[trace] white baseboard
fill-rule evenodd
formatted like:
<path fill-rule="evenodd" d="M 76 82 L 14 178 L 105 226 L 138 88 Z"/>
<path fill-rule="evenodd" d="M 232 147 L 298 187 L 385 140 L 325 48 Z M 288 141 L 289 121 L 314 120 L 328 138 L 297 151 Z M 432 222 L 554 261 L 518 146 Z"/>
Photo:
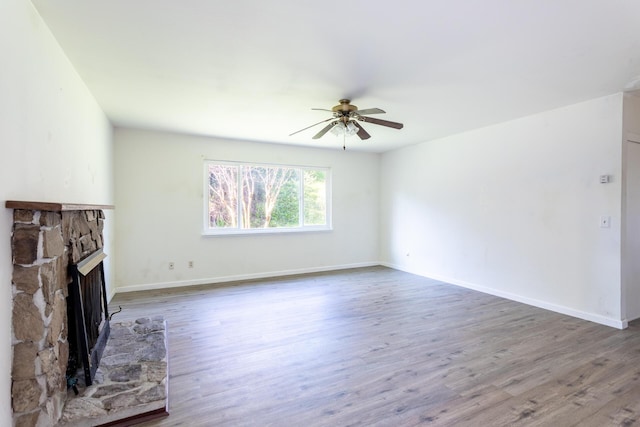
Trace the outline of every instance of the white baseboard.
<path fill-rule="evenodd" d="M 624 329 L 628 327 L 628 320 L 620 320 L 588 312 L 577 310 L 564 306 L 515 294 L 476 284 L 423 272 L 415 271 L 402 266 L 383 262 L 379 264 L 384 266 L 446 283 L 455 285 L 511 300 L 544 309 L 604 325 L 620 329 Z"/>
<path fill-rule="evenodd" d="M 115 290 L 110 288 L 109 292 L 108 293 L 108 297 L 107 301 L 110 302 L 116 294 L 116 292 Z"/>
<path fill-rule="evenodd" d="M 123 293 L 141 291 L 164 289 L 200 285 L 213 284 L 249 280 L 260 279 L 295 275 L 356 268 L 369 267 L 381 265 L 379 262 L 366 262 L 359 263 L 300 269 L 236 275 L 178 281 L 119 286 L 115 289 L 115 293 Z"/>
<path fill-rule="evenodd" d="M 120 293 L 164 289 L 200 285 L 269 278 L 355 268 L 368 267 L 380 265 L 450 284 L 459 286 L 544 309 L 619 329 L 626 329 L 629 321 L 611 318 L 596 314 L 573 309 L 569 307 L 527 297 L 468 282 L 414 270 L 395 264 L 383 262 L 366 262 L 352 264 L 268 272 L 226 276 L 169 282 L 154 283 L 122 286 L 117 287 L 111 296 Z"/>

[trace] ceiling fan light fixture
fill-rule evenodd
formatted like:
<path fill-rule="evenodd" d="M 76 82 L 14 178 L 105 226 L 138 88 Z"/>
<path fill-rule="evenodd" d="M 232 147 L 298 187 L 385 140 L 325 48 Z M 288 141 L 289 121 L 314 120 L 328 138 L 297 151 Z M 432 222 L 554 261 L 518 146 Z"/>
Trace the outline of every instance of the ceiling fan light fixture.
<path fill-rule="evenodd" d="M 334 126 L 332 127 L 331 132 L 332 133 L 337 136 L 339 136 L 345 133 L 345 126 L 343 122 L 339 122 Z"/>
<path fill-rule="evenodd" d="M 351 136 L 355 134 L 359 131 L 359 128 L 351 121 L 349 121 L 346 126 L 346 128 L 345 133 L 348 135 L 346 136 Z"/>
<path fill-rule="evenodd" d="M 356 135 L 359 129 L 352 120 L 346 123 L 346 126 L 344 122 L 339 122 L 330 130 L 334 135 L 338 136 L 342 135 L 349 136 Z"/>

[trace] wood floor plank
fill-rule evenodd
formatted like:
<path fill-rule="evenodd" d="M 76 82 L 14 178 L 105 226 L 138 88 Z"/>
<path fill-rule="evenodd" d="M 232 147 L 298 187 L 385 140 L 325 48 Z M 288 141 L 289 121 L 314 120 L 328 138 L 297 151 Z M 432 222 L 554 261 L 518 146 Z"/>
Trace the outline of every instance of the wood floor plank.
<path fill-rule="evenodd" d="M 142 424 L 147 427 L 186 426 L 447 426 L 576 425 L 603 426 L 634 425 L 640 417 L 640 327 L 634 324 L 622 331 L 387 268 L 366 268 L 216 285 L 120 294 L 111 302 L 111 312 L 120 305 L 124 308 L 113 321 L 163 314 L 167 320 L 170 357 L 170 417 Z"/>
<path fill-rule="evenodd" d="M 640 389 L 636 387 L 636 389 L 624 393 L 620 393 L 618 398 L 612 400 L 600 408 L 591 416 L 582 420 L 578 423 L 573 424 L 576 426 L 593 427 L 605 426 L 609 425 L 622 426 L 626 427 L 636 425 L 640 422 L 640 400 L 638 397 L 640 394 Z"/>

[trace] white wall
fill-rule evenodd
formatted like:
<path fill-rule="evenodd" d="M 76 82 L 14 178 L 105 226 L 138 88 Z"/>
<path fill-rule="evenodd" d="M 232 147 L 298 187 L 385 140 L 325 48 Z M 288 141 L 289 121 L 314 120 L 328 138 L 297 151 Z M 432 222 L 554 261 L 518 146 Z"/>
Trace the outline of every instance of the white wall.
<path fill-rule="evenodd" d="M 22 0 L 3 0 L 0 12 L 0 139 L 2 146 L 0 161 L 0 202 L 4 205 L 5 200 L 25 200 L 113 204 L 111 126 L 91 95 L 40 18 L 30 2 Z M 0 210 L 0 290 L 3 294 L 0 300 L 0 425 L 11 425 L 10 375 L 11 371 L 11 288 L 12 266 L 10 240 L 13 211 L 2 206 Z M 106 229 L 107 245 L 111 241 L 110 230 Z"/>
<path fill-rule="evenodd" d="M 640 183 L 640 97 L 625 93 L 623 105 L 623 137 L 622 144 L 623 190 L 622 257 L 622 274 L 623 314 L 627 320 L 640 319 Z"/>
<path fill-rule="evenodd" d="M 381 244 L 383 261 L 389 265 L 412 272 L 618 327 L 625 327 L 621 312 L 620 275 L 622 94 L 618 94 L 383 154 L 381 165 Z M 599 228 L 599 220 L 602 215 L 611 216 L 611 228 Z M 613 183 L 599 184 L 600 174 L 612 175 Z"/>
<path fill-rule="evenodd" d="M 325 150 L 228 140 L 117 128 L 115 132 L 116 197 L 117 214 L 116 241 L 117 264 L 116 283 L 119 292 L 182 285 L 212 283 L 221 281 L 376 264 L 379 260 L 378 227 L 378 200 L 379 155 L 338 150 Z M 223 236 L 202 236 L 203 212 L 203 163 L 205 159 L 331 167 L 333 183 L 333 231 L 326 232 Z M 170 271 L 167 264 L 171 261 L 175 263 L 175 269 Z M 189 260 L 194 261 L 194 269 L 186 268 Z"/>

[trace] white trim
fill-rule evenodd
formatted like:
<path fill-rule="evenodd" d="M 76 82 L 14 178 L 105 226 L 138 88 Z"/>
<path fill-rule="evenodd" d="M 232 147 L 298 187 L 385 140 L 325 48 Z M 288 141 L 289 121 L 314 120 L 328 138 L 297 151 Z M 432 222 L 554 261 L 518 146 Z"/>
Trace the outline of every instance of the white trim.
<path fill-rule="evenodd" d="M 120 286 L 115 289 L 114 294 L 141 291 L 165 289 L 211 284 L 212 285 L 240 281 L 279 277 L 295 275 L 375 266 L 379 265 L 449 284 L 462 287 L 540 308 L 619 329 L 627 329 L 629 320 L 620 320 L 596 314 L 573 309 L 568 307 L 522 296 L 467 282 L 420 272 L 387 262 L 364 262 L 351 264 L 322 267 L 249 274 L 179 281 Z"/>
<path fill-rule="evenodd" d="M 326 226 L 309 226 L 305 227 L 295 227 L 287 228 L 283 227 L 243 229 L 231 228 L 224 228 L 213 231 L 208 231 L 206 230 L 202 231 L 201 236 L 206 237 L 210 237 L 242 235 L 270 234 L 287 233 L 302 233 L 325 232 L 333 231 L 333 228 Z"/>
<path fill-rule="evenodd" d="M 113 298 L 116 294 L 116 290 L 115 290 L 110 287 L 108 294 L 108 303 L 110 303 Z"/>
<path fill-rule="evenodd" d="M 227 276 L 170 282 L 166 282 L 134 285 L 120 286 L 116 288 L 115 293 L 126 293 L 131 292 L 153 290 L 211 284 L 217 284 L 231 282 L 287 276 L 347 269 L 378 266 L 382 264 L 378 262 L 364 262 L 359 263 L 310 268 L 291 270 L 276 271 L 261 273 Z"/>
<path fill-rule="evenodd" d="M 454 279 L 427 273 L 415 271 L 398 265 L 382 262 L 381 265 L 391 268 L 450 284 L 460 286 L 465 288 L 500 297 L 555 312 L 619 329 L 626 329 L 628 326 L 628 321 L 608 317 L 593 313 L 577 310 L 561 305 L 551 303 L 507 292 L 502 291 L 488 287 Z"/>

